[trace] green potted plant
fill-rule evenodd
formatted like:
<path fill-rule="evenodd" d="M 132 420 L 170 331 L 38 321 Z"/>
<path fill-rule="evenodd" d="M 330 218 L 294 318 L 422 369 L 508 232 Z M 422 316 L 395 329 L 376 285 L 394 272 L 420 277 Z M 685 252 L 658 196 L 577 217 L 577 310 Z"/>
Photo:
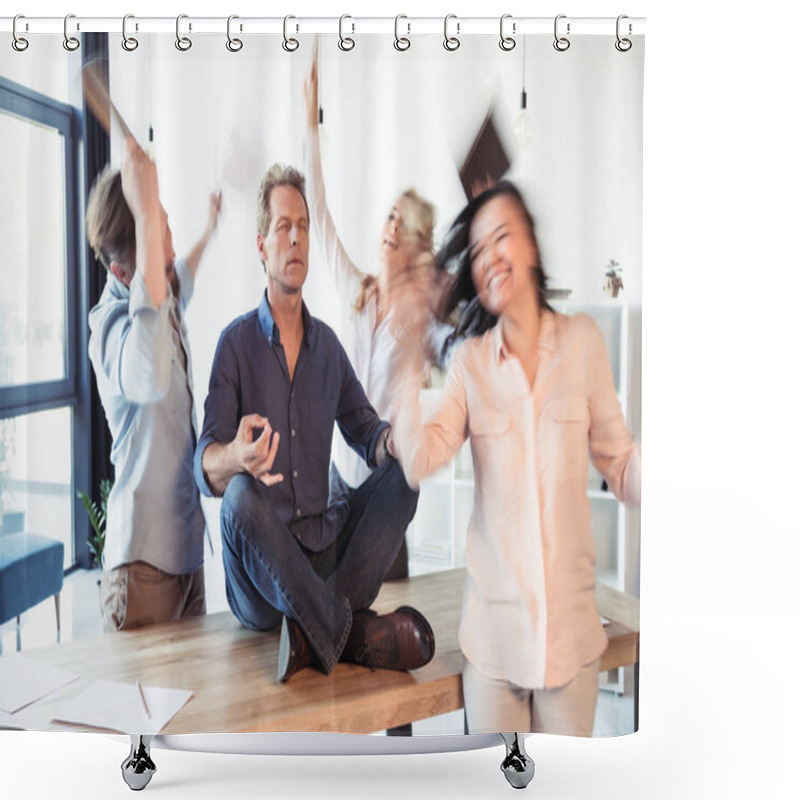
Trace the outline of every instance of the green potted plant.
<path fill-rule="evenodd" d="M 82 502 L 88 514 L 91 526 L 91 530 L 87 540 L 94 564 L 102 567 L 102 558 L 105 542 L 108 498 L 113 484 L 109 479 L 105 479 L 100 482 L 99 488 L 100 494 L 100 502 L 99 507 L 87 493 L 78 490 L 77 495 Z"/>

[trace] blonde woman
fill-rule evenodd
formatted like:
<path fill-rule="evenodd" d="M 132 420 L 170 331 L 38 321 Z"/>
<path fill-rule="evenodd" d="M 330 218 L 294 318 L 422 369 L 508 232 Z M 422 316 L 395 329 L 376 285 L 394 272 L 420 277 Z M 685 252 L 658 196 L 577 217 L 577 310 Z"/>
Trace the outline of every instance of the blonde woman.
<path fill-rule="evenodd" d="M 410 188 L 399 196 L 389 211 L 378 240 L 378 275 L 362 271 L 354 264 L 338 236 L 335 224 L 327 205 L 322 170 L 318 126 L 318 81 L 316 52 L 305 85 L 307 128 L 305 147 L 305 164 L 311 225 L 317 236 L 341 302 L 349 306 L 348 323 L 341 332 L 341 338 L 356 374 L 377 414 L 383 419 L 390 419 L 391 401 L 389 381 L 391 366 L 397 352 L 398 328 L 392 300 L 393 290 L 410 271 L 433 274 L 433 234 L 435 222 L 435 207 Z M 337 435 L 334 451 L 334 464 L 331 470 L 331 492 L 336 495 L 346 494 L 365 480 L 371 472 L 365 462 Z M 404 544 L 387 578 L 407 576 L 407 548 Z"/>

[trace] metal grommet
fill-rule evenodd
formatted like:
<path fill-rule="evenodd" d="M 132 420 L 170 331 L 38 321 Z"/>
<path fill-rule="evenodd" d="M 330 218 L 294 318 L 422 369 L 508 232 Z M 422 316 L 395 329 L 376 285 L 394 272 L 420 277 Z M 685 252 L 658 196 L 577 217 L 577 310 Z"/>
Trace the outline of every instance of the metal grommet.
<path fill-rule="evenodd" d="M 448 32 L 449 21 L 456 18 L 456 14 L 449 14 L 445 17 L 444 24 L 444 40 L 443 45 L 445 49 L 452 52 L 456 50 L 460 47 L 460 40 L 455 36 L 450 36 Z M 456 34 L 460 33 L 460 23 L 456 22 Z"/>
<path fill-rule="evenodd" d="M 623 19 L 629 19 L 627 15 L 619 15 L 616 21 L 616 37 L 615 48 L 620 52 L 628 52 L 632 47 L 632 41 L 628 38 L 622 38 L 620 35 L 620 24 Z M 628 35 L 632 34 L 632 25 L 628 22 Z"/>
<path fill-rule="evenodd" d="M 512 18 L 512 14 L 505 14 L 501 16 L 500 25 L 500 38 L 499 47 L 505 51 L 510 51 L 514 49 L 516 45 L 515 39 L 510 36 L 505 36 L 504 29 L 505 20 Z M 516 27 L 515 23 L 512 23 L 512 32 L 516 33 Z"/>
<path fill-rule="evenodd" d="M 176 38 L 175 45 L 178 50 L 184 52 L 191 48 L 192 44 L 192 40 L 188 37 L 181 35 L 180 28 L 180 23 L 182 19 L 188 18 L 188 14 L 179 14 L 176 19 Z M 191 22 L 188 29 L 191 31 Z"/>
<path fill-rule="evenodd" d="M 133 14 L 128 14 L 123 17 L 122 32 L 122 40 L 121 45 L 123 49 L 129 52 L 136 50 L 138 47 L 139 43 L 137 39 L 133 37 L 129 37 L 127 34 L 127 21 L 134 18 Z M 138 24 L 135 29 L 138 30 Z"/>
<path fill-rule="evenodd" d="M 411 45 L 410 39 L 406 36 L 402 38 L 399 34 L 399 21 L 402 19 L 407 19 L 406 15 L 402 14 L 395 17 L 394 33 L 395 37 L 394 46 L 397 51 L 405 51 L 409 49 Z M 410 23 L 406 23 L 408 30 L 408 34 L 410 34 Z"/>
<path fill-rule="evenodd" d="M 238 15 L 232 15 L 228 17 L 227 24 L 227 37 L 226 48 L 231 52 L 237 52 L 241 50 L 243 46 L 242 39 L 231 37 L 231 24 L 234 19 L 239 19 Z M 241 32 L 241 25 L 240 30 Z"/>
<path fill-rule="evenodd" d="M 25 38 L 19 36 L 17 32 L 17 24 L 19 19 L 25 19 L 24 15 L 18 14 L 13 18 L 12 35 L 13 33 L 12 47 L 18 52 L 23 52 L 29 47 L 29 41 Z M 26 25 L 26 31 L 27 29 L 27 23 Z"/>
<path fill-rule="evenodd" d="M 339 20 L 339 40 L 338 45 L 341 50 L 346 52 L 352 50 L 355 46 L 355 42 L 353 38 L 343 36 L 343 23 L 345 19 L 353 19 L 349 14 L 343 14 Z M 355 33 L 355 24 L 352 22 L 352 32 Z"/>
<path fill-rule="evenodd" d="M 67 14 L 64 19 L 64 36 L 63 47 L 70 52 L 77 50 L 81 44 L 79 39 L 68 34 L 68 21 L 75 18 L 76 14 Z"/>
<path fill-rule="evenodd" d="M 299 47 L 299 41 L 293 37 L 288 37 L 287 32 L 289 20 L 293 20 L 297 18 L 292 15 L 288 15 L 284 18 L 283 29 L 283 41 L 282 46 L 285 51 L 290 52 L 295 52 Z"/>
<path fill-rule="evenodd" d="M 553 45 L 556 50 L 560 52 L 563 52 L 569 49 L 571 43 L 566 37 L 560 36 L 558 30 L 559 20 L 568 18 L 564 14 L 560 14 L 555 17 L 554 26 L 554 37 L 555 39 Z M 570 24 L 568 21 L 566 28 L 567 36 L 570 32 Z"/>

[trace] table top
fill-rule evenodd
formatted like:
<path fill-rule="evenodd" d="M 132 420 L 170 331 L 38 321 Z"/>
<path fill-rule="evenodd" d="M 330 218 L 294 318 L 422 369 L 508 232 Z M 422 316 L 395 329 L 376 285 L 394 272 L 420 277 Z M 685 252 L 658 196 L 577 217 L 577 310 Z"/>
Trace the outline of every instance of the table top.
<path fill-rule="evenodd" d="M 462 657 L 457 641 L 465 570 L 457 569 L 385 583 L 373 607 L 382 614 L 404 604 L 416 606 L 429 620 L 436 635 L 436 655 L 428 665 L 412 672 L 374 670 L 351 664 L 338 664 L 328 677 L 312 669 L 300 671 L 286 685 L 276 682 L 279 631 L 257 632 L 244 629 L 229 611 L 27 651 L 23 654 L 74 671 L 82 679 L 16 716 L 21 727 L 40 730 L 86 730 L 50 722 L 48 706 L 82 691 L 92 680 L 101 679 L 190 690 L 195 694 L 161 732 L 165 734 L 218 732 L 307 731 L 370 733 L 463 708 L 461 684 Z M 612 622 L 605 627 L 610 645 L 601 660 L 601 671 L 638 662 L 639 600 L 603 585 L 597 585 L 598 612 Z"/>

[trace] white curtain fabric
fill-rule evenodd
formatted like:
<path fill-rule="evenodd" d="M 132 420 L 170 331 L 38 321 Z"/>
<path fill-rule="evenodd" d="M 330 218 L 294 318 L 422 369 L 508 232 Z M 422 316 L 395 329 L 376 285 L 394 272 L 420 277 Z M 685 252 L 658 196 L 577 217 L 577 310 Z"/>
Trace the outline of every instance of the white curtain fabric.
<path fill-rule="evenodd" d="M 437 205 L 437 243 L 467 200 L 457 172 L 490 108 L 512 164 L 508 176 L 520 186 L 536 219 L 543 261 L 553 287 L 570 288 L 573 307 L 602 305 L 604 268 L 612 258 L 622 266 L 630 348 L 623 350 L 626 412 L 635 436 L 639 434 L 641 282 L 641 244 L 643 36 L 627 54 L 616 51 L 614 36 L 574 36 L 568 53 L 554 51 L 552 35 L 518 36 L 514 51 L 502 52 L 496 36 L 464 36 L 457 51 L 447 52 L 439 35 L 416 35 L 409 51 L 396 52 L 391 35 L 360 35 L 352 52 L 341 52 L 336 35 L 319 36 L 322 162 L 329 204 L 344 246 L 361 270 L 377 272 L 379 236 L 392 201 L 410 186 Z M 177 253 L 185 252 L 204 229 L 209 193 L 223 191 L 223 215 L 199 272 L 194 298 L 187 314 L 195 376 L 195 395 L 201 423 L 210 369 L 219 333 L 233 318 L 256 305 L 266 284 L 255 246 L 255 202 L 260 177 L 275 160 L 302 168 L 305 127 L 304 83 L 313 50 L 313 37 L 304 36 L 296 53 L 284 52 L 279 36 L 248 36 L 240 52 L 228 52 L 224 36 L 195 36 L 190 51 L 178 52 L 170 33 L 143 36 L 136 52 L 110 47 L 111 96 L 140 142 L 148 142 L 158 163 L 162 201 L 169 214 Z M 425 531 L 451 525 L 451 553 L 443 555 L 443 566 L 460 564 L 472 489 L 456 489 L 453 508 L 442 492 L 425 488 L 409 538 L 425 537 Z M 303 291 L 310 311 L 338 329 L 344 312 L 312 232 L 309 278 Z M 638 591 L 638 514 L 628 514 L 626 539 L 608 543 L 607 565 L 617 570 L 619 588 Z M 225 607 L 219 548 L 207 564 L 211 608 Z M 515 133 L 524 81 L 530 138 L 525 145 Z M 217 501 L 204 501 L 213 542 L 219 543 Z M 616 520 L 602 505 L 596 509 L 599 524 L 615 537 Z M 123 152 L 121 134 L 112 137 L 112 161 L 118 164 Z"/>
<path fill-rule="evenodd" d="M 615 51 L 613 36 L 576 36 L 568 53 L 555 52 L 550 35 L 529 36 L 511 52 L 500 51 L 497 36 L 465 36 L 457 52 L 444 51 L 441 36 L 416 36 L 410 51 L 396 52 L 391 35 L 359 36 L 352 52 L 339 51 L 336 35 L 320 37 L 320 102 L 325 112 L 321 135 L 323 164 L 329 203 L 343 242 L 356 263 L 364 270 L 377 269 L 378 238 L 385 215 L 398 194 L 411 185 L 437 205 L 439 238 L 466 201 L 457 172 L 490 106 L 512 161 L 509 176 L 520 185 L 537 220 L 543 260 L 553 286 L 570 288 L 575 303 L 601 302 L 604 267 L 611 258 L 622 264 L 628 304 L 638 307 L 641 296 L 641 139 L 643 39 L 628 54 Z M 208 194 L 219 186 L 224 192 L 224 212 L 217 238 L 208 251 L 189 316 L 198 393 L 205 387 L 218 333 L 235 315 L 255 305 L 264 283 L 255 247 L 255 197 L 261 175 L 274 160 L 302 166 L 305 113 L 303 85 L 311 54 L 311 37 L 304 37 L 298 52 L 285 53 L 277 36 L 247 37 L 240 53 L 228 53 L 224 37 L 196 37 L 192 49 L 179 54 L 170 34 L 144 36 L 137 52 L 110 47 L 112 96 L 135 133 L 144 142 L 152 124 L 163 202 L 168 211 L 178 252 L 189 247 L 203 229 Z M 335 326 L 340 318 L 336 299 L 314 241 L 305 296 L 313 312 Z M 519 112 L 523 74 L 523 48 L 531 141 L 519 147 L 513 131 Z M 113 159 L 121 158 L 120 138 L 112 142 Z"/>

